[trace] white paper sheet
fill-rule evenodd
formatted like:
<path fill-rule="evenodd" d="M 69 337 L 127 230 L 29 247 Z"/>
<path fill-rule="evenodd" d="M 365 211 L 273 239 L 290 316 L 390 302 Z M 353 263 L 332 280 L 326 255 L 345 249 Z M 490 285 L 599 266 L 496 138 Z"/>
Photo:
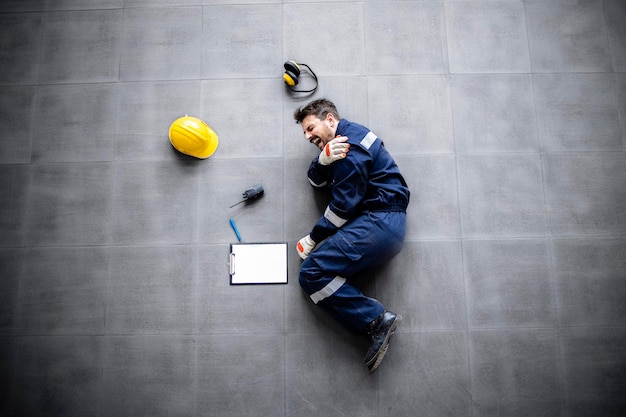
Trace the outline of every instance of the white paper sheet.
<path fill-rule="evenodd" d="M 231 285 L 240 284 L 286 284 L 288 279 L 287 266 L 287 243 L 242 243 L 231 245 L 230 263 Z"/>

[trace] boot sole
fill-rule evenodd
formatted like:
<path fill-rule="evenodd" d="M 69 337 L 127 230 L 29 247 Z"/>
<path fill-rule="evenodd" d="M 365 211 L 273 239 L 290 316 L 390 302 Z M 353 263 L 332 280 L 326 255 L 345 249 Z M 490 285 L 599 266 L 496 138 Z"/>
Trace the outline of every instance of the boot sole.
<path fill-rule="evenodd" d="M 388 343 L 379 353 L 375 358 L 375 362 L 368 366 L 369 372 L 372 373 L 377 369 L 384 358 L 385 355 L 388 349 Z"/>
<path fill-rule="evenodd" d="M 390 340 L 398 326 L 399 322 L 403 319 L 401 315 L 397 315 L 389 330 L 383 343 L 378 351 L 370 361 L 366 362 L 366 364 L 372 373 L 376 369 L 384 357 L 386 353 Z"/>

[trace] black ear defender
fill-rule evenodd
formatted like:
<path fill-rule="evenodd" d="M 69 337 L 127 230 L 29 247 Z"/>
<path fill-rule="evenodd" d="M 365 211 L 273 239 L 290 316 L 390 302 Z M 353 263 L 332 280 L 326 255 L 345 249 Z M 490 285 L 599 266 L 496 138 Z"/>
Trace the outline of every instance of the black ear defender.
<path fill-rule="evenodd" d="M 317 89 L 318 85 L 318 80 L 316 75 L 311 69 L 308 65 L 301 63 L 296 63 L 295 61 L 289 60 L 284 63 L 284 67 L 285 71 L 283 75 L 283 79 L 285 83 L 290 89 L 290 90 L 295 92 L 312 93 Z M 300 90 L 293 88 L 298 84 L 299 80 L 298 80 L 301 73 L 301 69 L 300 66 L 304 67 L 310 72 L 313 77 L 315 81 L 315 87 L 309 90 Z"/>

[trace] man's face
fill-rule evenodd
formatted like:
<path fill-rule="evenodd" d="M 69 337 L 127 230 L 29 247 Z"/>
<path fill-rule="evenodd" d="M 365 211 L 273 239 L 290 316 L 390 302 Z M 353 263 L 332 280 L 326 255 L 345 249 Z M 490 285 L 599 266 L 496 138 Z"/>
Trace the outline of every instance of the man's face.
<path fill-rule="evenodd" d="M 320 119 L 313 115 L 306 116 L 301 123 L 306 140 L 315 145 L 321 150 L 322 150 L 327 143 L 333 139 L 334 139 L 337 126 L 337 123 L 332 114 L 329 113 L 325 119 Z"/>

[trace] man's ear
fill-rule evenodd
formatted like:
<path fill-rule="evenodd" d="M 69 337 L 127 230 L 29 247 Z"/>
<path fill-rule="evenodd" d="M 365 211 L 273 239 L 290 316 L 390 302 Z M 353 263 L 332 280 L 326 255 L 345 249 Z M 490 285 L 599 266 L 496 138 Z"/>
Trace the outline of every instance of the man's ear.
<path fill-rule="evenodd" d="M 336 120 L 333 114 L 329 112 L 330 113 L 327 113 L 326 117 L 326 121 L 331 122 L 335 122 Z"/>

